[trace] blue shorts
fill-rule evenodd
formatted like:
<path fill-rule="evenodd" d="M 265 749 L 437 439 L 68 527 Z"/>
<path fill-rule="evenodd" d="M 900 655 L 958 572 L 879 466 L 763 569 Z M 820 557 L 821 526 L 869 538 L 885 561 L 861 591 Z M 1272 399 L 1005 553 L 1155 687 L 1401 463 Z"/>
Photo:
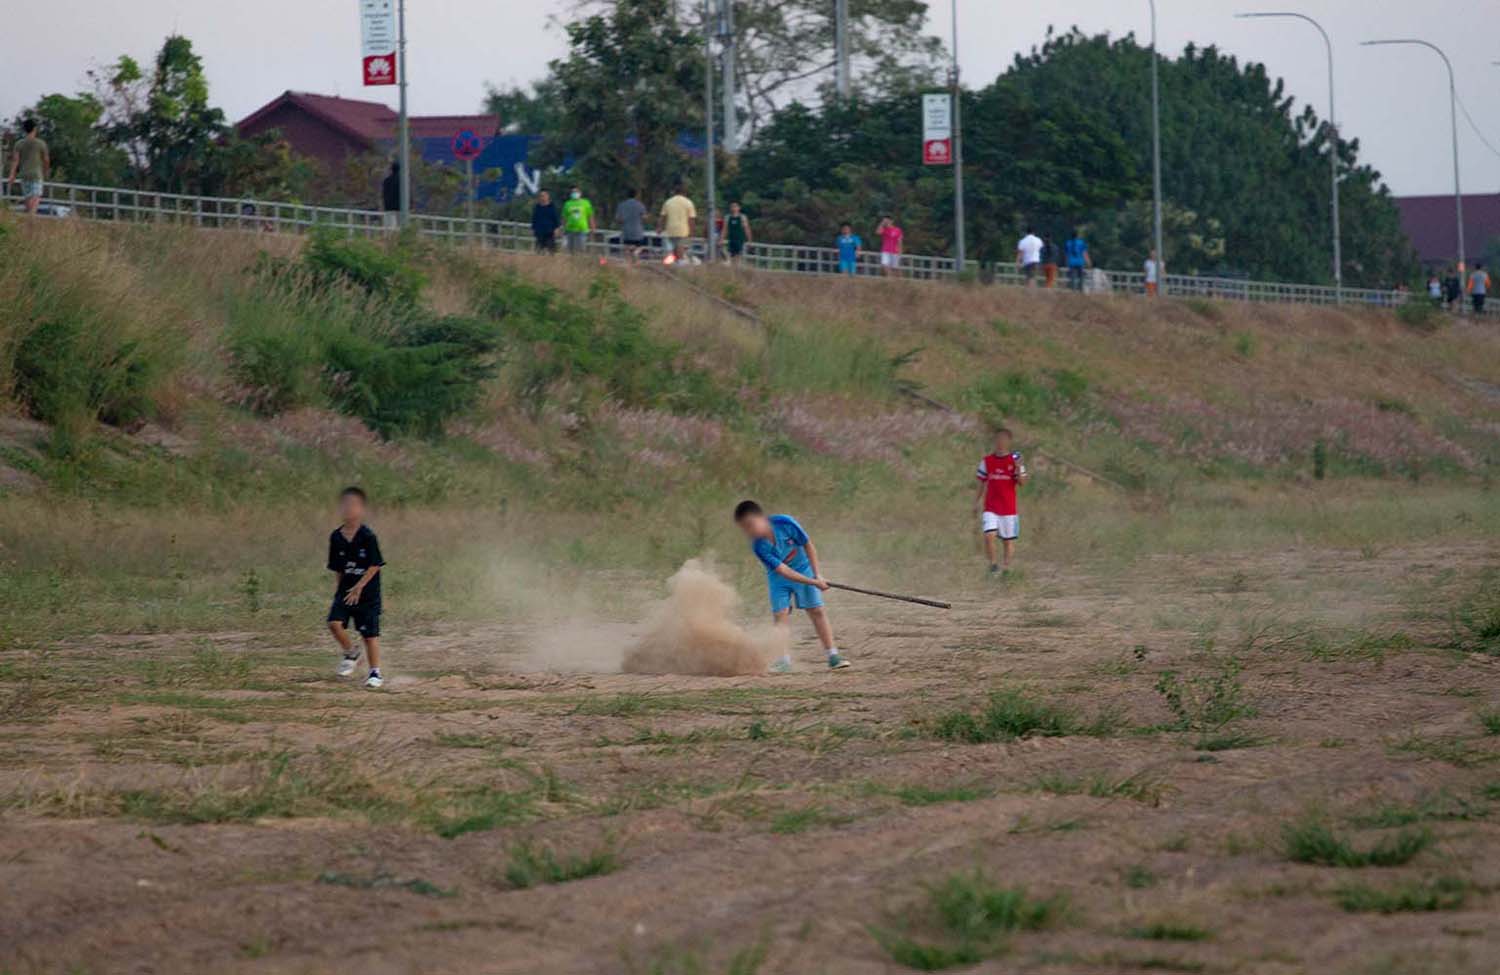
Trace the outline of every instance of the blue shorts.
<path fill-rule="evenodd" d="M 857 261 L 850 261 L 840 260 L 839 265 L 839 272 L 842 274 L 853 275 L 857 273 Z"/>
<path fill-rule="evenodd" d="M 824 606 L 822 592 L 817 587 L 793 582 L 778 575 L 768 580 L 770 601 L 773 614 L 779 614 L 793 607 L 805 610 Z"/>

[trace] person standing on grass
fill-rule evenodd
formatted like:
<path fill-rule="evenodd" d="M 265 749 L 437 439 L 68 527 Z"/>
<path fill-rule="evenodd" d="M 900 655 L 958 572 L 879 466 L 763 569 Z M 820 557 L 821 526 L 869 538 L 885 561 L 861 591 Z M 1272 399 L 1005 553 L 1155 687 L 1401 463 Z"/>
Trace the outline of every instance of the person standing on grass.
<path fill-rule="evenodd" d="M 1065 251 L 1068 273 L 1068 282 L 1071 289 L 1080 292 L 1084 290 L 1086 270 L 1092 267 L 1092 261 L 1088 246 L 1083 234 L 1082 228 L 1078 228 L 1072 237 L 1066 242 Z"/>
<path fill-rule="evenodd" d="M 1017 244 L 1017 266 L 1022 272 L 1026 288 L 1035 287 L 1038 274 L 1041 270 L 1044 247 L 1044 242 L 1038 237 L 1033 229 L 1029 228 Z"/>
<path fill-rule="evenodd" d="M 328 627 L 341 649 L 342 657 L 336 673 L 341 677 L 353 676 L 360 658 L 360 651 L 348 633 L 347 626 L 352 622 L 362 641 L 370 669 L 364 686 L 376 690 L 385 683 L 380 668 L 381 571 L 385 563 L 375 534 L 365 523 L 367 500 L 365 492 L 356 485 L 344 489 L 339 496 L 341 525 L 330 534 L 327 568 L 337 575 L 336 591 L 327 618 Z"/>
<path fill-rule="evenodd" d="M 827 656 L 827 669 L 840 670 L 850 666 L 837 649 L 823 603 L 822 593 L 831 587 L 821 576 L 816 548 L 807 533 L 794 517 L 785 514 L 767 515 L 758 503 L 746 499 L 735 508 L 734 521 L 750 541 L 752 552 L 766 569 L 773 620 L 779 628 L 787 623 L 794 608 L 806 611 Z M 772 673 L 789 673 L 792 668 L 791 655 L 785 654 L 771 665 Z"/>
<path fill-rule="evenodd" d="M 666 240 L 665 245 L 670 252 L 674 263 L 681 261 L 687 256 L 687 251 L 690 244 L 697 215 L 693 202 L 685 194 L 681 183 L 674 185 L 672 194 L 663 204 L 661 210 L 661 229 Z"/>
<path fill-rule="evenodd" d="M 638 199 L 638 191 L 634 188 L 627 190 L 627 198 L 617 206 L 615 218 L 621 229 L 622 246 L 626 257 L 632 263 L 638 260 L 640 252 L 646 245 L 645 219 L 647 214 L 646 206 Z"/>
<path fill-rule="evenodd" d="M 1145 294 L 1149 297 L 1155 297 L 1159 295 L 1160 266 L 1155 249 L 1151 249 L 1144 265 Z"/>
<path fill-rule="evenodd" d="M 881 241 L 881 261 L 882 275 L 893 276 L 899 271 L 904 244 L 904 231 L 895 222 L 892 216 L 888 214 L 882 217 L 877 231 Z"/>
<path fill-rule="evenodd" d="M 740 202 L 732 202 L 724 222 L 724 234 L 730 263 L 737 266 L 741 263 L 746 246 L 754 239 L 749 218 L 743 214 Z"/>
<path fill-rule="evenodd" d="M 1455 306 L 1461 301 L 1463 289 L 1462 282 L 1458 272 L 1453 265 L 1447 269 L 1444 281 L 1444 289 L 1445 303 L 1449 312 L 1453 311 Z"/>
<path fill-rule="evenodd" d="M 1443 296 L 1443 287 L 1441 279 L 1436 272 L 1431 272 L 1427 282 L 1427 290 L 1429 298 L 1434 305 L 1441 305 Z"/>
<path fill-rule="evenodd" d="M 583 194 L 581 187 L 575 185 L 571 188 L 568 199 L 564 204 L 562 210 L 563 229 L 565 236 L 567 253 L 571 255 L 580 255 L 585 252 L 589 234 L 597 227 L 593 204 Z"/>
<path fill-rule="evenodd" d="M 977 468 L 978 492 L 975 501 L 975 512 L 980 515 L 985 548 L 992 574 L 1002 572 L 1002 563 L 997 556 L 997 537 L 1003 549 L 1003 571 L 1008 573 L 1012 563 L 1015 543 L 1019 536 L 1017 488 L 1030 477 L 1019 453 L 1013 450 L 1013 434 L 1009 429 L 1001 428 L 995 434 L 994 452 L 982 458 Z"/>
<path fill-rule="evenodd" d="M 50 176 L 50 154 L 47 144 L 37 135 L 37 121 L 33 118 L 27 118 L 23 123 L 23 137 L 14 145 L 9 178 L 12 183 L 16 183 L 19 175 L 20 193 L 26 213 L 36 214 L 43 195 L 45 182 Z"/>
<path fill-rule="evenodd" d="M 557 237 L 561 224 L 559 213 L 548 191 L 542 190 L 538 194 L 532 210 L 531 225 L 535 243 L 535 249 L 538 254 L 557 253 Z"/>
<path fill-rule="evenodd" d="M 839 273 L 852 276 L 858 274 L 858 259 L 859 253 L 863 246 L 862 238 L 854 233 L 851 225 L 846 223 L 841 226 L 840 234 L 836 240 L 839 264 Z"/>

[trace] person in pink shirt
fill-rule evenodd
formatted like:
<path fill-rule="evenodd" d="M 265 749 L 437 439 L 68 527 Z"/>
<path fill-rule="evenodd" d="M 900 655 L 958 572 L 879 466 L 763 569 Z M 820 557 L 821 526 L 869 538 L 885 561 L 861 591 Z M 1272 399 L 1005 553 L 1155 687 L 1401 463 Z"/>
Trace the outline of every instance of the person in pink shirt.
<path fill-rule="evenodd" d="M 891 276 L 898 272 L 903 248 L 904 232 L 889 214 L 882 217 L 877 230 L 881 243 L 881 259 L 882 275 Z"/>

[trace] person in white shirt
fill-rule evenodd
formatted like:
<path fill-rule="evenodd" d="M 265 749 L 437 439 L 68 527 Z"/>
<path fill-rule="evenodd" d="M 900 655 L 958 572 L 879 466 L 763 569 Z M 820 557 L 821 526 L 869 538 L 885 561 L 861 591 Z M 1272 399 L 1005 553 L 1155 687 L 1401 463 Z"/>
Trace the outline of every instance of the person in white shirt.
<path fill-rule="evenodd" d="M 1156 252 L 1153 248 L 1144 264 L 1145 286 L 1145 292 L 1148 297 L 1156 297 L 1159 292 L 1159 284 L 1161 267 Z"/>
<path fill-rule="evenodd" d="M 1026 234 L 1019 241 L 1017 247 L 1017 266 L 1022 270 L 1027 287 L 1035 286 L 1037 276 L 1042 266 L 1043 241 L 1038 237 L 1033 229 L 1028 228 Z"/>

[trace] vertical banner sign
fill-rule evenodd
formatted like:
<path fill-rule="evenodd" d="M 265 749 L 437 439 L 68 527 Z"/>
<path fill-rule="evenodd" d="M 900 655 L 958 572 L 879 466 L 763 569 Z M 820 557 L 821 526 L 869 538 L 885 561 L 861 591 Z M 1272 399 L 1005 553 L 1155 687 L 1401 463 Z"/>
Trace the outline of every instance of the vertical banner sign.
<path fill-rule="evenodd" d="M 359 0 L 361 25 L 363 85 L 368 86 L 396 85 L 398 79 L 397 52 L 398 45 L 395 0 Z"/>
<path fill-rule="evenodd" d="M 953 161 L 951 98 L 949 94 L 923 94 L 923 165 L 951 165 Z"/>

